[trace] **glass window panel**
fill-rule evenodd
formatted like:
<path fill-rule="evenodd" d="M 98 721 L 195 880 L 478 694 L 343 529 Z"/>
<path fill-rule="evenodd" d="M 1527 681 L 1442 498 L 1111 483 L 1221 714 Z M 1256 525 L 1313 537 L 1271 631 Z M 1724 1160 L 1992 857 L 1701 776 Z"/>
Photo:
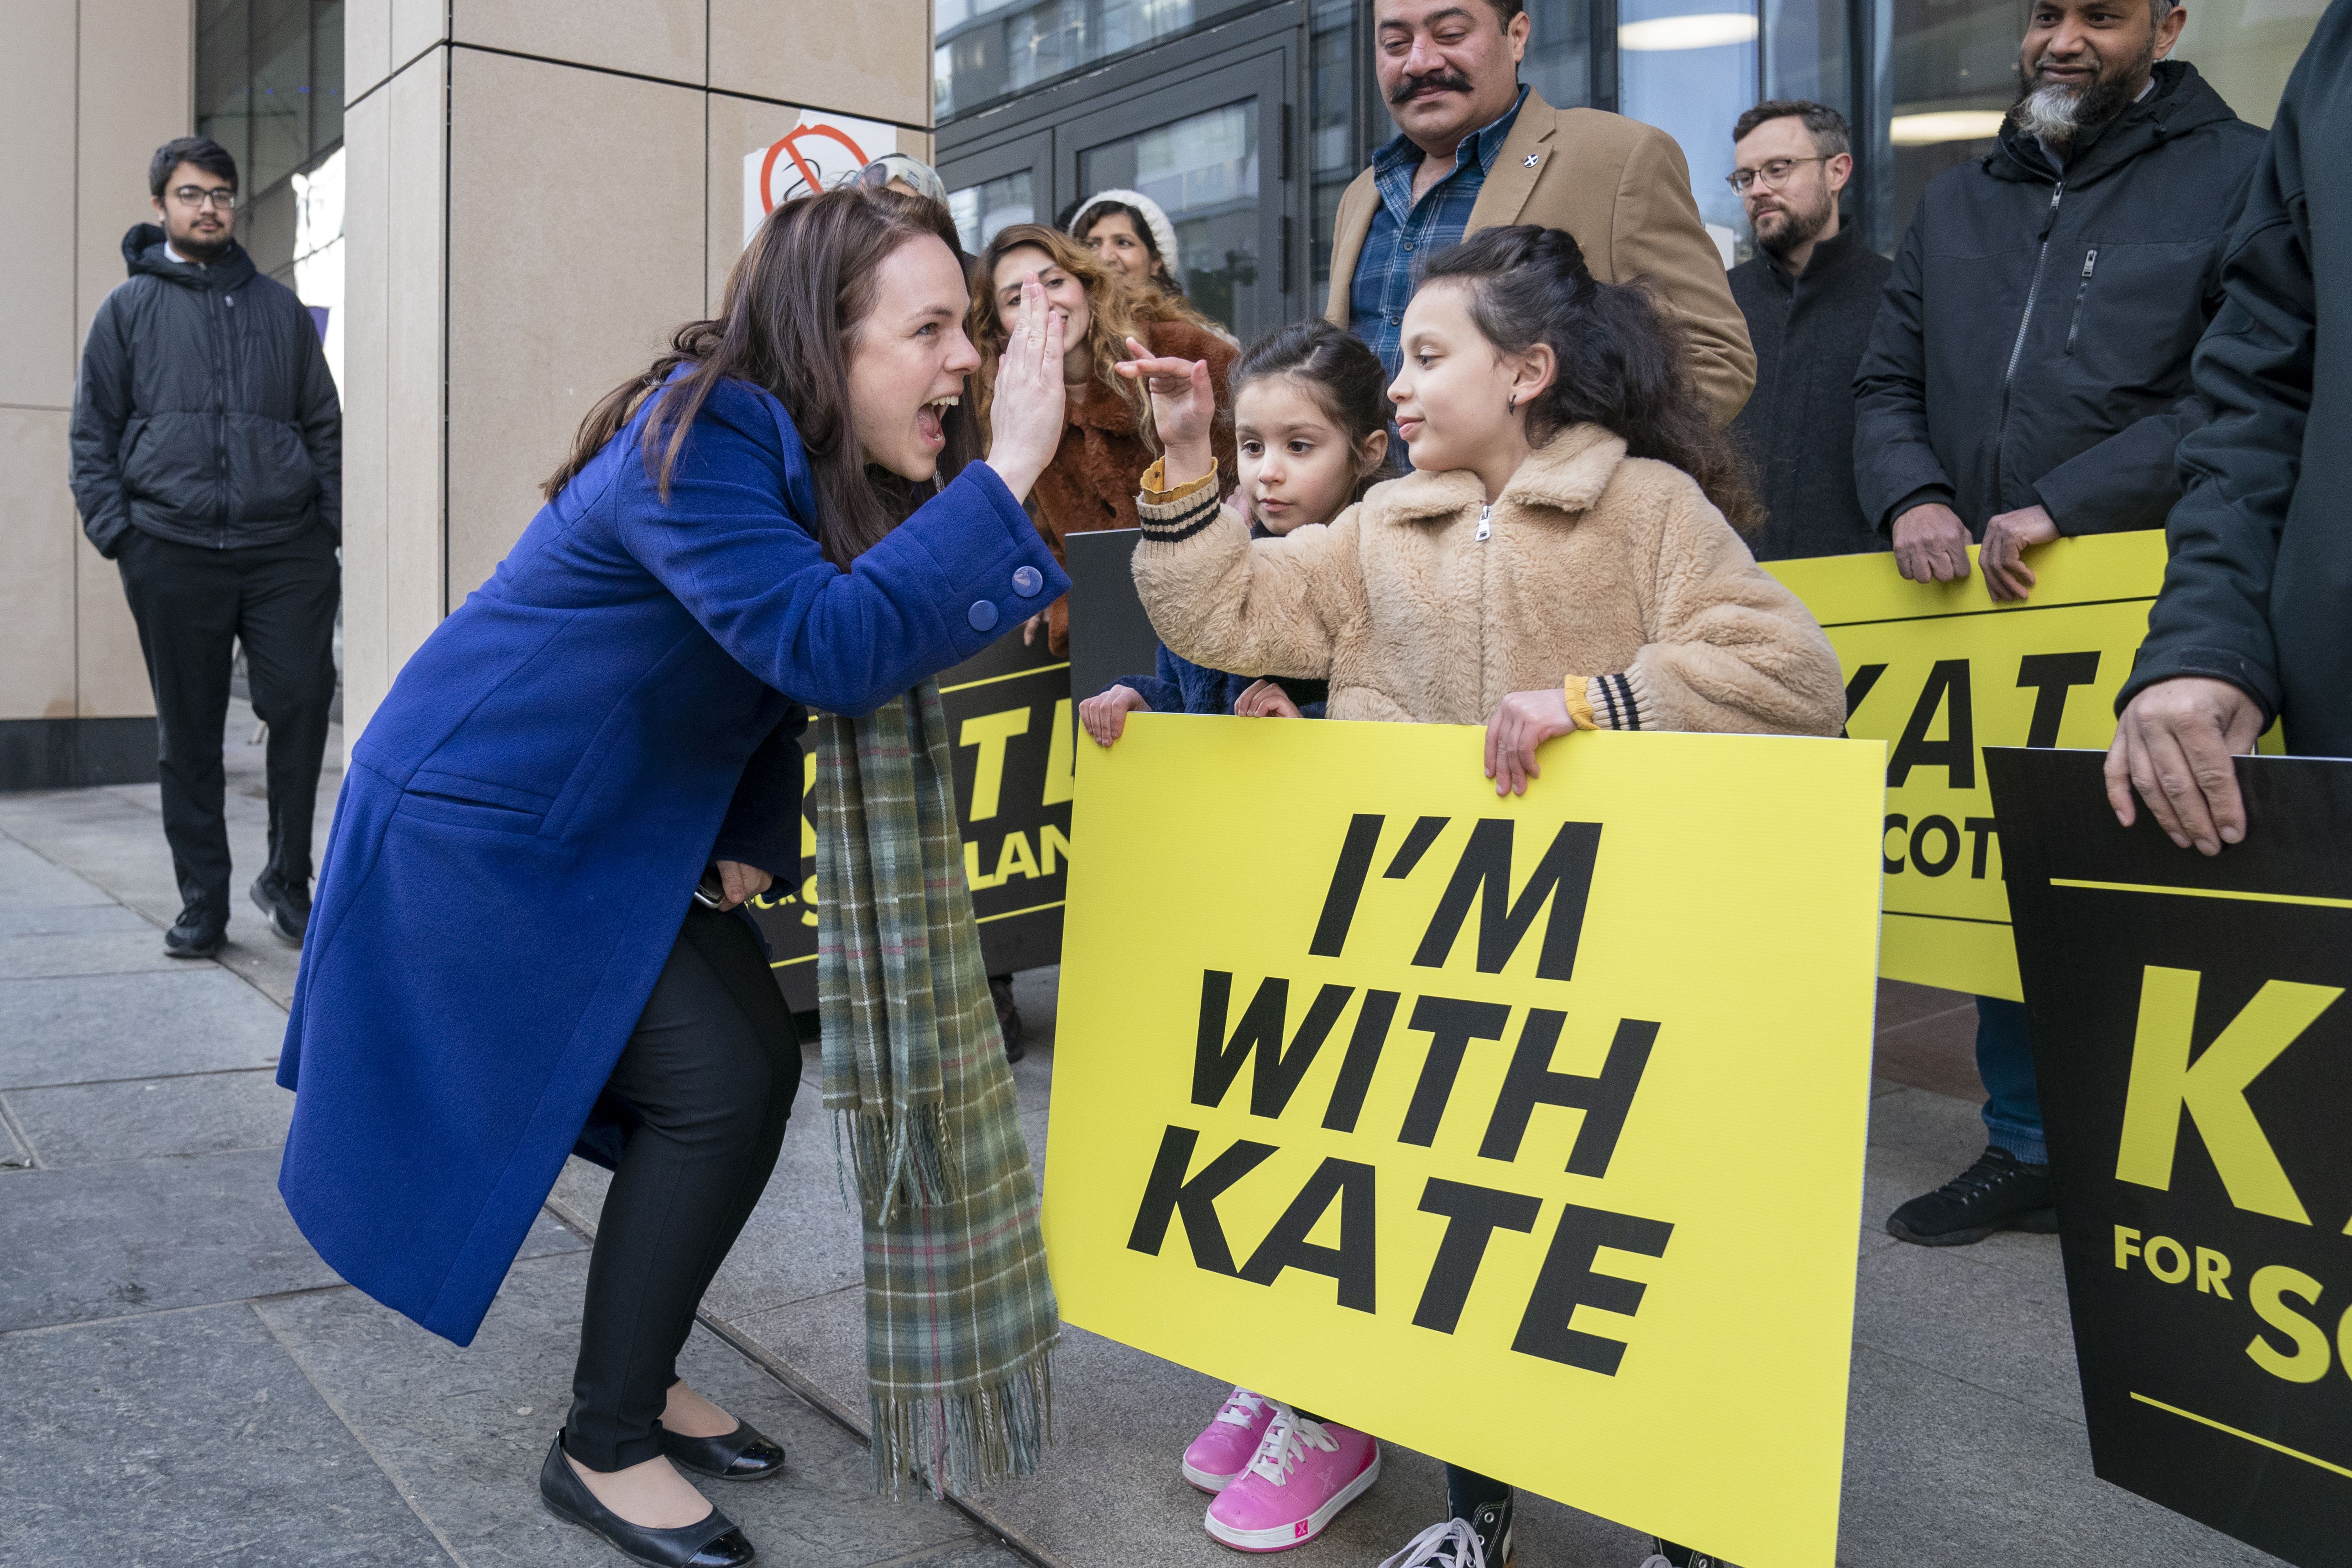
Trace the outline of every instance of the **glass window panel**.
<path fill-rule="evenodd" d="M 1763 98 L 1806 100 L 1824 103 L 1853 121 L 1848 70 L 1848 14 L 1844 0 L 1763 0 Z"/>
<path fill-rule="evenodd" d="M 344 59 L 344 0 L 322 0 L 312 6 L 312 74 L 310 88 L 311 122 L 310 149 L 313 157 L 341 142 L 342 135 Z"/>
<path fill-rule="evenodd" d="M 1739 113 L 1758 100 L 1759 22 L 1753 0 L 1743 5 L 1725 0 L 1623 0 L 1620 6 L 1619 49 L 1621 111 L 1665 131 L 1676 139 L 1687 161 L 1701 216 L 1727 262 L 1733 259 L 1746 222 L 1740 202 L 1724 181 L 1733 165 L 1732 129 Z"/>
<path fill-rule="evenodd" d="M 2200 0 L 2188 7 L 2188 19 L 2172 58 L 2190 61 L 2241 118 L 2265 128 L 2272 123 L 2287 77 L 2310 38 L 2326 0 Z"/>
<path fill-rule="evenodd" d="M 1112 57 L 1185 32 L 1220 16 L 1255 5 L 1260 0 L 940 0 L 935 16 L 934 103 L 941 121 L 976 110 L 1014 92 L 1040 87 Z"/>
<path fill-rule="evenodd" d="M 247 59 L 248 7 L 244 0 L 202 0 L 197 15 L 195 121 L 196 132 L 220 142 L 237 163 L 242 187 L 250 192 L 259 188 L 250 178 L 251 152 L 247 132 L 249 74 Z"/>
<path fill-rule="evenodd" d="M 310 81 L 310 0 L 253 0 L 251 37 L 253 73 L 250 95 L 253 168 L 247 174 L 247 187 L 257 193 L 268 189 L 306 162 L 311 153 L 308 110 Z"/>
<path fill-rule="evenodd" d="M 1135 188 L 1164 208 L 1176 233 L 1183 287 L 1198 309 L 1236 331 L 1258 320 L 1258 185 L 1257 102 L 1253 98 L 1088 149 L 1080 155 L 1079 188 L 1088 194 L 1109 188 Z"/>
<path fill-rule="evenodd" d="M 1549 103 L 1559 108 L 1588 106 L 1591 100 L 1591 8 L 1586 0 L 1533 0 L 1526 6 L 1531 20 L 1531 37 L 1522 63 L 1521 79 Z"/>
<path fill-rule="evenodd" d="M 1892 0 L 1890 151 L 1892 173 L 1888 238 L 1897 238 L 1908 224 L 1923 187 L 1943 170 L 1983 156 L 1994 149 L 2001 118 L 2016 95 L 2015 66 L 2028 15 L 2024 0 Z"/>
<path fill-rule="evenodd" d="M 1032 171 L 1024 169 L 950 193 L 950 214 L 958 230 L 961 245 L 969 253 L 977 254 L 1007 226 L 1038 221 L 1034 205 Z"/>
<path fill-rule="evenodd" d="M 1318 289 L 1328 284 L 1336 212 L 1339 197 L 1365 163 L 1356 123 L 1356 99 L 1361 66 L 1356 53 L 1358 0 L 1316 0 L 1310 14 L 1308 143 L 1312 213 L 1310 277 Z"/>

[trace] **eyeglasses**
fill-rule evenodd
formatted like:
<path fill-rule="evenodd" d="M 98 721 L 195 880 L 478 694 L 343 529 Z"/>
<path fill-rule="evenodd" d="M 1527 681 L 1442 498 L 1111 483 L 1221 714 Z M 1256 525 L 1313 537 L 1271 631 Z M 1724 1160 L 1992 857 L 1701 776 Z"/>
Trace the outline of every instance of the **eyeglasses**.
<path fill-rule="evenodd" d="M 233 211 L 236 205 L 237 196 L 234 189 L 226 186 L 209 189 L 190 185 L 174 188 L 172 194 L 184 206 L 198 208 L 208 204 L 222 211 Z"/>
<path fill-rule="evenodd" d="M 1793 159 L 1784 158 L 1772 160 L 1756 170 L 1738 170 L 1725 176 L 1727 184 L 1737 193 L 1744 195 L 1752 185 L 1759 183 L 1769 189 L 1776 189 L 1781 186 L 1799 164 L 1828 161 L 1827 155 L 1811 157 Z"/>

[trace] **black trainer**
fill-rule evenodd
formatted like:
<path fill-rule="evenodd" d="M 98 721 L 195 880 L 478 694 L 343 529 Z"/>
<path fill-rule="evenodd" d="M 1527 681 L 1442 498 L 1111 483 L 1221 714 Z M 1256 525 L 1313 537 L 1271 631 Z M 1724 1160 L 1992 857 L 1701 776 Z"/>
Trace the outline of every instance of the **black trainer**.
<path fill-rule="evenodd" d="M 225 942 L 225 918 L 215 915 L 202 903 L 191 903 L 184 908 L 175 924 L 165 934 L 163 944 L 167 956 L 184 959 L 207 959 L 217 955 Z"/>
<path fill-rule="evenodd" d="M 2049 1164 L 2026 1163 L 2006 1149 L 1990 1145 L 1972 1165 L 1941 1188 L 1904 1204 L 1888 1217 L 1885 1229 L 1897 1239 L 1923 1246 L 1938 1247 L 1973 1244 L 2000 1230 L 2011 1229 L 2042 1235 L 2056 1231 L 2057 1220 Z"/>
<path fill-rule="evenodd" d="M 1019 1063 L 1026 1054 L 1023 1040 L 1024 1022 L 1014 998 L 1011 974 L 989 976 L 989 986 L 1004 1043 L 1007 1062 Z"/>
<path fill-rule="evenodd" d="M 1662 1563 L 1668 1568 L 1737 1568 L 1726 1560 L 1653 1537 L 1654 1555 L 1645 1561 L 1643 1568 Z"/>
<path fill-rule="evenodd" d="M 288 888 L 275 873 L 266 872 L 253 883 L 250 891 L 253 902 L 263 913 L 271 934 L 285 944 L 298 948 L 303 944 L 310 907 L 307 889 L 299 890 Z"/>
<path fill-rule="evenodd" d="M 1486 1568 L 1512 1568 L 1515 1552 L 1514 1531 L 1515 1492 L 1496 1500 L 1478 1503 L 1469 1510 L 1467 1521 L 1477 1537 Z"/>

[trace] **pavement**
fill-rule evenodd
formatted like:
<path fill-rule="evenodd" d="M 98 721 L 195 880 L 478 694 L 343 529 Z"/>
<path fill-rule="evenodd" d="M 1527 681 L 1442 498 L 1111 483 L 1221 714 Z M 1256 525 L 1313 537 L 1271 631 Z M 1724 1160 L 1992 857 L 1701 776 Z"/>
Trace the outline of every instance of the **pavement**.
<path fill-rule="evenodd" d="M 297 961 L 241 902 L 219 962 L 171 961 L 160 944 L 179 907 L 152 785 L 0 795 L 0 1563 L 15 1568 L 123 1564 L 617 1564 L 622 1559 L 539 1508 L 535 1473 L 565 1408 L 588 1249 L 603 1199 L 604 1173 L 572 1162 L 471 1348 L 460 1352 L 343 1286 L 295 1231 L 273 1184 L 291 1101 L 271 1080 Z M 1927 1250 L 1893 1242 L 1882 1224 L 1895 1205 L 1952 1176 L 1981 1149 L 1968 998 L 1891 983 L 1882 985 L 1857 1300 L 1839 1563 L 1857 1568 L 1974 1568 L 2011 1563 L 2251 1568 L 2277 1563 L 2092 1476 L 2055 1238 L 2003 1235 L 1974 1247 Z M 866 1491 L 857 1227 L 840 1196 L 811 1052 L 796 1124 L 763 1202 L 709 1294 L 683 1365 L 694 1384 L 786 1445 L 793 1462 L 780 1482 L 708 1489 L 773 1563 L 902 1568 L 1234 1568 L 1199 1527 L 1203 1500 L 1177 1475 L 1176 1458 L 1224 1393 L 1206 1377 L 1072 1328 L 1056 1370 L 1058 1442 L 1043 1474 L 966 1506 L 878 1502 Z M 1297 1568 L 1371 1568 L 1443 1511 L 1442 1468 L 1391 1444 L 1380 1484 L 1297 1558 Z M 1648 1543 L 1620 1526 L 1538 1498 L 1520 1500 L 1520 1568 L 1635 1568 Z M 1042 1164 L 1053 1058 L 1056 970 L 1019 976 L 1029 1055 L 1015 1069 L 1030 1147 Z M 229 721 L 230 832 L 241 879 L 260 865 L 265 803 L 249 710 Z M 320 843 L 341 778 L 321 780 Z"/>

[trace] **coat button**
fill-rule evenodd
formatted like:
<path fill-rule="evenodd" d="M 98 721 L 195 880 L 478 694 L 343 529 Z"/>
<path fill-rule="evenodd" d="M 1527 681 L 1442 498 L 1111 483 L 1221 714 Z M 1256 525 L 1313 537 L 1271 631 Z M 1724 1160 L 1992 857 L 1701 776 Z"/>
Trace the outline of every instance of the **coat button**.
<path fill-rule="evenodd" d="M 998 622 L 999 615 L 996 605 L 989 599 L 973 602 L 969 610 L 967 618 L 971 626 L 977 631 L 985 632 L 992 630 Z"/>
<path fill-rule="evenodd" d="M 1033 566 L 1022 565 L 1013 573 L 1012 580 L 1014 590 L 1022 597 L 1034 597 L 1042 589 L 1044 580 L 1040 572 Z"/>

